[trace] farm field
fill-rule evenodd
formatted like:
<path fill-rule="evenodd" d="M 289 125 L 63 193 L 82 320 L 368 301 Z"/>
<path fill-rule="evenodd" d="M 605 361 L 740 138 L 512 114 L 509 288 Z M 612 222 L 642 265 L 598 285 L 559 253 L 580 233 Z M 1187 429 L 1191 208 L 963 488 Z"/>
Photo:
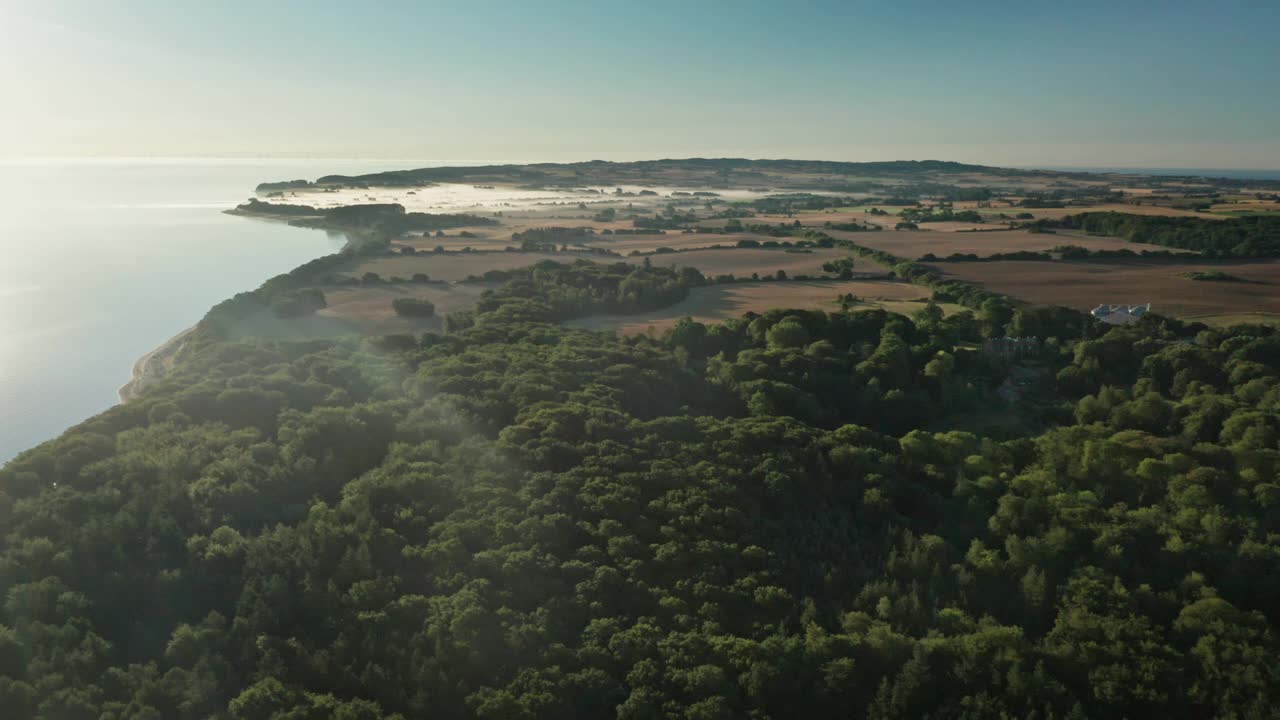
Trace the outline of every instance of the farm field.
<path fill-rule="evenodd" d="M 1245 201 L 1215 204 L 1209 209 L 1212 213 L 1229 217 L 1238 216 L 1261 215 L 1269 215 L 1280 214 L 1280 201 L 1243 200 Z"/>
<path fill-rule="evenodd" d="M 921 308 L 930 294 L 927 288 L 901 282 L 883 281 L 811 281 L 807 282 L 754 282 L 695 287 L 686 299 L 672 306 L 642 313 L 622 315 L 595 315 L 566 322 L 568 326 L 596 330 L 612 329 L 623 335 L 661 333 L 685 317 L 691 317 L 699 322 L 713 323 L 739 317 L 748 312 L 762 312 L 776 308 L 837 310 L 839 295 L 851 294 L 863 301 L 857 307 L 868 309 L 882 308 L 894 312 L 903 312 Z M 954 311 L 958 307 L 947 305 L 943 311 Z"/>
<path fill-rule="evenodd" d="M 586 245 L 610 250 L 626 255 L 633 251 L 651 252 L 660 247 L 669 247 L 674 249 L 707 248 L 716 245 L 732 247 L 741 240 L 753 240 L 757 242 L 776 241 L 792 241 L 797 238 L 777 238 L 751 233 L 684 233 L 677 231 L 664 234 L 642 235 L 597 235 L 586 241 Z"/>
<path fill-rule="evenodd" d="M 835 238 L 846 239 L 863 246 L 891 253 L 904 259 L 915 259 L 927 253 L 943 258 L 954 253 L 975 254 L 981 256 L 1014 251 L 1046 251 L 1058 245 L 1075 245 L 1094 250 L 1115 250 L 1128 249 L 1139 253 L 1142 249 L 1158 250 L 1171 250 L 1165 247 L 1130 242 L 1117 238 L 1090 236 L 1080 233 L 1061 232 L 1055 233 L 1033 233 L 1023 230 L 956 233 L 939 233 L 926 230 L 914 231 L 891 231 L 863 233 L 829 230 L 828 234 Z"/>
<path fill-rule="evenodd" d="M 999 261 L 972 263 L 937 263 L 930 266 L 949 276 L 1033 303 L 1061 305 L 1086 311 L 1104 303 L 1136 304 L 1150 302 L 1156 313 L 1184 318 L 1245 313 L 1280 313 L 1280 261 L 1192 264 L 1140 261 L 1108 262 L 1038 262 Z M 1239 278 L 1242 282 L 1204 282 L 1180 277 L 1179 272 L 1196 271 L 1220 271 Z"/>
<path fill-rule="evenodd" d="M 1093 205 L 1081 205 L 1062 208 L 996 208 L 995 213 L 1004 212 L 1010 215 L 1020 212 L 1028 212 L 1034 215 L 1036 219 L 1056 219 L 1069 215 L 1076 215 L 1088 212 L 1117 212 L 1129 214 L 1171 217 L 1194 217 L 1214 219 L 1219 217 L 1214 214 L 1174 208 L 1162 205 L 1145 204 L 1139 205 L 1127 203 L 1105 203 Z"/>
<path fill-rule="evenodd" d="M 997 231 L 1008 226 L 1005 222 L 994 220 L 990 222 L 981 223 L 950 221 L 920 223 L 919 227 L 924 231 L 939 233 L 974 232 L 984 232 Z"/>
<path fill-rule="evenodd" d="M 775 224 L 793 222 L 798 219 L 802 224 L 820 229 L 828 222 L 835 224 L 841 224 L 855 222 L 880 226 L 886 228 L 891 228 L 902 219 L 896 216 L 898 208 L 886 207 L 882 208 L 890 215 L 874 215 L 868 212 L 869 208 L 837 209 L 800 212 L 791 217 L 780 215 L 764 215 L 758 216 L 757 221 Z"/>
<path fill-rule="evenodd" d="M 511 241 L 511 232 L 509 228 L 479 227 L 452 230 L 444 237 L 413 235 L 399 237 L 394 241 L 396 245 L 412 247 L 419 252 L 429 252 L 438 246 L 450 251 L 460 251 L 467 247 L 484 250 L 501 250 L 508 246 L 519 245 Z M 474 237 L 461 237 L 459 230 L 469 232 Z"/>
<path fill-rule="evenodd" d="M 647 258 L 654 266 L 679 267 L 695 267 L 705 275 L 731 274 L 738 277 L 749 276 L 755 273 L 762 275 L 772 275 L 779 270 L 785 271 L 788 276 L 803 274 L 814 275 L 824 274 L 822 268 L 823 263 L 852 255 L 848 250 L 833 248 L 814 248 L 807 252 L 788 252 L 783 249 L 735 249 L 701 250 L 641 257 L 627 257 L 626 261 L 635 264 L 642 263 Z M 869 260 L 856 257 L 854 271 L 865 271 L 878 272 L 883 270 Z"/>

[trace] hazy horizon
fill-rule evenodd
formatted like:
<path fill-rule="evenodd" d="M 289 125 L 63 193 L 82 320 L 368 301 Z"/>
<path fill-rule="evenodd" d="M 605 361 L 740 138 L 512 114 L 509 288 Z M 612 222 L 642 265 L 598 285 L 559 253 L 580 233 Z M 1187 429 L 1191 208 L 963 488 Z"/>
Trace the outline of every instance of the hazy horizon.
<path fill-rule="evenodd" d="M 645 4 L 624 9 L 564 1 L 534 6 L 498 4 L 459 6 L 393 2 L 364 7 L 336 2 L 243 4 L 12 0 L 0 8 L 0 73 L 13 111 L 0 118 L 0 157 L 203 157 L 305 159 L 467 158 L 466 162 L 624 160 L 675 157 L 780 157 L 866 161 L 931 158 L 1000 166 L 1271 169 L 1280 167 L 1280 94 L 1264 90 L 1258 74 L 1280 63 L 1280 47 L 1268 36 L 1280 19 L 1280 7 L 1247 3 L 1080 3 L 1048 9 L 980 2 L 960 8 L 938 2 L 889 7 L 859 3 L 811 2 L 784 10 L 767 3 Z"/>
<path fill-rule="evenodd" d="M 492 162 L 515 165 L 598 161 L 621 162 L 627 161 L 598 157 L 586 157 L 579 159 L 486 161 L 383 157 L 330 157 L 308 156 L 293 157 L 219 156 L 126 156 L 0 157 L 0 167 L 52 165 L 99 164 L 257 165 L 269 168 L 273 165 L 289 166 L 299 163 L 338 163 L 369 162 L 393 164 L 395 169 L 411 169 L 423 167 L 468 166 L 488 165 Z M 1179 167 L 1163 166 L 1039 164 L 1035 165 L 999 165 L 991 163 L 972 163 L 980 165 L 1026 170 L 1105 173 L 1148 173 L 1156 175 L 1202 174 L 1212 178 L 1214 173 L 1227 173 L 1221 177 L 1236 177 L 1246 179 L 1280 179 L 1280 166 L 1234 167 Z M 877 161 L 779 156 L 771 158 L 744 158 L 750 160 L 783 160 L 853 162 L 873 162 Z M 730 156 L 673 156 L 669 157 L 637 157 L 632 160 L 680 160 L 698 157 L 705 159 L 722 159 Z M 952 158 L 936 157 L 888 158 L 894 161 L 948 161 Z"/>

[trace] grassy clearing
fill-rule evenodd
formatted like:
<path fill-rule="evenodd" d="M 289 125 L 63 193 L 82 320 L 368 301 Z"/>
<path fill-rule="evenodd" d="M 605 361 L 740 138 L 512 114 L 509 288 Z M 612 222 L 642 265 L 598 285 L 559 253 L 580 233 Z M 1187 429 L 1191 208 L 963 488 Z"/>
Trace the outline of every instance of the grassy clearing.
<path fill-rule="evenodd" d="M 1230 313 L 1215 315 L 1209 315 L 1189 317 L 1187 319 L 1194 320 L 1215 327 L 1225 327 L 1240 324 L 1260 324 L 1274 326 L 1280 326 L 1280 313 L 1260 313 Z"/>
<path fill-rule="evenodd" d="M 1212 210 L 1210 214 L 1228 217 L 1242 217 L 1265 216 L 1271 216 L 1280 215 L 1280 208 L 1256 208 L 1258 209 L 1236 210 Z"/>
<path fill-rule="evenodd" d="M 445 315 L 473 309 L 484 291 L 497 283 L 451 284 L 414 284 L 408 283 L 348 286 L 321 286 L 328 306 L 314 314 L 282 319 L 266 309 L 239 320 L 230 332 L 233 337 L 251 336 L 284 339 L 324 338 L 352 335 L 416 334 L 443 331 Z M 416 298 L 430 300 L 436 307 L 436 316 L 431 318 L 402 317 L 393 312 L 392 303 L 397 298 Z"/>

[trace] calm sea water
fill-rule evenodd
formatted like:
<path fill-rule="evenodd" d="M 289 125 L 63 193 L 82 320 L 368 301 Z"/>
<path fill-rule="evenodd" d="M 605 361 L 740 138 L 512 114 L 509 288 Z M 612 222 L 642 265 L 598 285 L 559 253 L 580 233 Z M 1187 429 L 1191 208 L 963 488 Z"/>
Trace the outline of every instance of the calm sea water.
<path fill-rule="evenodd" d="M 0 163 L 0 462 L 115 404 L 137 358 L 199 320 L 210 306 L 306 261 L 339 249 L 341 240 L 317 231 L 226 215 L 220 212 L 248 198 L 257 183 L 266 180 L 315 177 L 332 172 L 357 173 L 404 167 L 406 163 L 335 161 L 147 161 Z"/>

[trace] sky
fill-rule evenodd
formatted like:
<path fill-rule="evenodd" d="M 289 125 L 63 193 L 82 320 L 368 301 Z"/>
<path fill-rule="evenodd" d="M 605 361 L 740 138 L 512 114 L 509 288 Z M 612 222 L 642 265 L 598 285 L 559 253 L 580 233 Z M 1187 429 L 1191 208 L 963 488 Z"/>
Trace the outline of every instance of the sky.
<path fill-rule="evenodd" d="M 244 1 L 0 0 L 0 158 L 83 157 L 381 158 L 445 162 L 515 162 L 729 156 L 847 160 L 942 159 L 998 165 L 1086 167 L 1280 168 L 1279 2 L 1125 2 L 982 2 L 736 1 L 538 2 Z"/>

